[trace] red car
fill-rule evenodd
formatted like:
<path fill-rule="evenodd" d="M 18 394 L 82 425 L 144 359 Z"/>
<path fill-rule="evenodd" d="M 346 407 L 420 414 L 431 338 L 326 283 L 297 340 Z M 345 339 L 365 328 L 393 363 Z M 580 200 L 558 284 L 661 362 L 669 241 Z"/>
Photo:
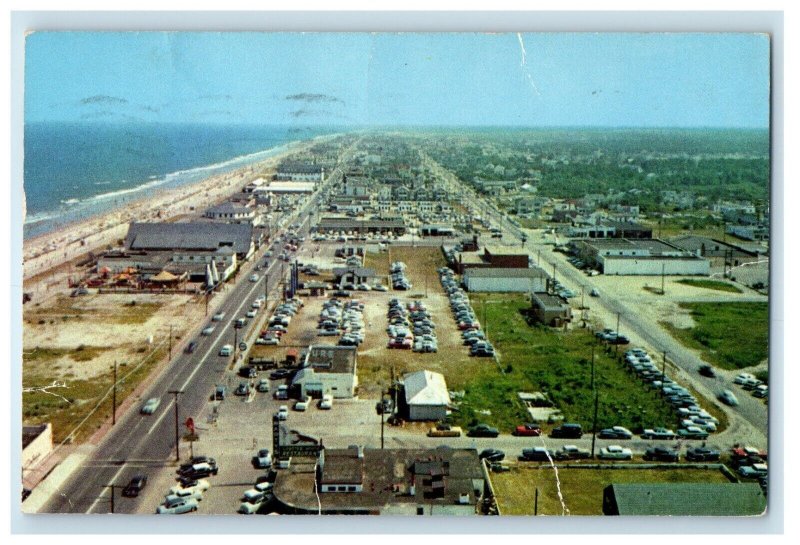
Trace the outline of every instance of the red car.
<path fill-rule="evenodd" d="M 517 436 L 540 436 L 542 431 L 540 427 L 536 425 L 527 423 L 522 425 L 517 426 L 513 434 Z"/>

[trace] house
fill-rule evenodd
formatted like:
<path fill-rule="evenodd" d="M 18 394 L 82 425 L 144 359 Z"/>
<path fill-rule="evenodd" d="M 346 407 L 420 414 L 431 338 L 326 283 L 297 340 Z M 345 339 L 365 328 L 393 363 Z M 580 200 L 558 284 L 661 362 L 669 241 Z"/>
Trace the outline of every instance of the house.
<path fill-rule="evenodd" d="M 572 318 L 571 308 L 567 300 L 559 296 L 542 291 L 536 291 L 531 294 L 531 306 L 535 319 L 539 322 L 549 326 L 560 327 L 565 323 L 570 322 Z"/>
<path fill-rule="evenodd" d="M 292 387 L 297 389 L 301 398 L 309 396 L 319 398 L 325 395 L 332 395 L 335 399 L 352 398 L 355 394 L 358 383 L 357 374 L 357 355 L 356 348 L 351 346 L 313 345 L 309 349 L 301 367 L 297 372 L 292 380 Z"/>
<path fill-rule="evenodd" d="M 337 267 L 332 270 L 335 279 L 334 283 L 338 285 L 349 283 L 356 284 L 369 283 L 370 281 L 378 276 L 374 269 L 361 267 Z"/>
<path fill-rule="evenodd" d="M 406 374 L 403 379 L 405 408 L 408 420 L 415 421 L 438 421 L 446 418 L 447 409 L 450 403 L 450 399 L 445 380 L 442 374 L 435 372 L 424 370 Z"/>
<path fill-rule="evenodd" d="M 603 490 L 603 513 L 607 515 L 640 516 L 758 516 L 765 512 L 767 505 L 766 498 L 758 483 L 678 483 L 612 484 Z"/>
<path fill-rule="evenodd" d="M 273 488 L 274 496 L 282 512 L 298 514 L 405 515 L 471 516 L 479 514 L 486 487 L 486 477 L 476 448 L 382 449 L 353 445 L 347 448 L 320 449 L 316 456 L 293 457 L 287 470 L 278 472 Z"/>
<path fill-rule="evenodd" d="M 516 292 L 529 293 L 533 291 L 543 291 L 546 286 L 547 274 L 538 267 L 524 268 L 484 267 L 465 268 L 462 280 L 464 287 L 471 292 Z"/>

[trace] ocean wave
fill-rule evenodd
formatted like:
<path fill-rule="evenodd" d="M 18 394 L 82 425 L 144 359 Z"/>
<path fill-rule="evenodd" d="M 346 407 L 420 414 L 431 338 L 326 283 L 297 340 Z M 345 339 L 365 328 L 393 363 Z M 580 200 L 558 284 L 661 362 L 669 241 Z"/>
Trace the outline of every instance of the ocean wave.
<path fill-rule="evenodd" d="M 94 185 L 109 185 L 113 182 L 109 181 L 105 181 L 101 182 L 94 182 Z"/>
<path fill-rule="evenodd" d="M 82 201 L 79 200 L 81 199 L 73 198 L 69 198 L 71 199 L 61 200 L 60 202 L 65 205 L 72 205 L 77 204 Z"/>

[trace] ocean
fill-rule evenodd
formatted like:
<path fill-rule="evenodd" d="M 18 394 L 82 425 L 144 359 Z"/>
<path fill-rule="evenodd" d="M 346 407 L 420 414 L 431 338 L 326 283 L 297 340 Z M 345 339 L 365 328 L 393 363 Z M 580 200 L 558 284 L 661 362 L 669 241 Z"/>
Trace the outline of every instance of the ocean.
<path fill-rule="evenodd" d="M 283 150 L 287 143 L 341 131 L 342 128 L 201 124 L 118 124 L 38 122 L 26 124 L 24 135 L 24 186 L 27 211 L 22 233 L 25 239 L 52 232 L 69 223 L 86 219 L 147 196 L 149 191 L 178 187 L 267 158 Z"/>

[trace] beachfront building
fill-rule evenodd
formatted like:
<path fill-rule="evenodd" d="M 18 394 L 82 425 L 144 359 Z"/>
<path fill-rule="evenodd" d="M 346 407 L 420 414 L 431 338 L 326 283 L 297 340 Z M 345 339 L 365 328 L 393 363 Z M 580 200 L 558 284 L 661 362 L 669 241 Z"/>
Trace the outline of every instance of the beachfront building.
<path fill-rule="evenodd" d="M 177 253 L 204 252 L 214 252 L 229 247 L 239 260 L 248 259 L 255 251 L 252 226 L 247 224 L 229 223 L 211 223 L 189 222 L 187 223 L 131 223 L 124 244 L 125 249 L 131 251 L 173 251 Z"/>
<path fill-rule="evenodd" d="M 285 161 L 280 164 L 274 177 L 275 180 L 280 181 L 313 182 L 322 182 L 325 178 L 325 167 L 311 163 L 306 163 L 289 161 Z"/>
<path fill-rule="evenodd" d="M 204 216 L 213 220 L 235 223 L 245 223 L 256 224 L 260 218 L 256 213 L 255 209 L 250 207 L 238 205 L 232 202 L 223 202 L 225 203 L 208 208 L 205 212 Z"/>

